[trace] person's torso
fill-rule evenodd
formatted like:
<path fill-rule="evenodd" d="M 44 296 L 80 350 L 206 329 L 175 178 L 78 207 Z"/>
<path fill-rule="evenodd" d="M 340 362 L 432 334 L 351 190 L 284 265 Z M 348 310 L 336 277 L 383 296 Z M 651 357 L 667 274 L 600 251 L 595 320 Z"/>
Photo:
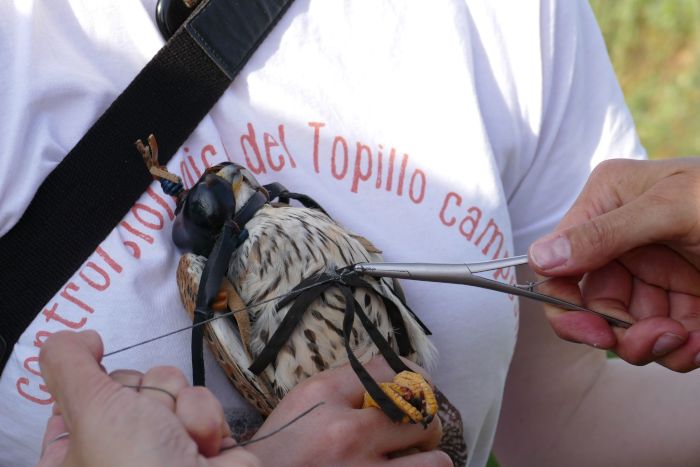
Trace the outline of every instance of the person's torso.
<path fill-rule="evenodd" d="M 168 165 L 190 187 L 206 167 L 228 159 L 245 165 L 264 183 L 279 181 L 293 191 L 311 195 L 341 224 L 371 240 L 390 262 L 464 262 L 490 260 L 524 252 L 515 251 L 501 173 L 507 157 L 493 149 L 517 145 L 511 132 L 503 131 L 498 142 L 491 141 L 483 106 L 499 113 L 501 104 L 477 97 L 478 79 L 474 55 L 483 63 L 487 52 L 471 40 L 477 35 L 463 2 L 338 2 L 297 0 L 204 121 Z M 49 334 L 61 330 L 97 329 L 103 337 L 107 353 L 188 325 L 188 319 L 180 303 L 174 276 L 179 254 L 169 238 L 175 204 L 154 182 L 125 218 L 42 311 L 17 344 L 0 383 L 0 462 L 33 463 L 43 428 L 52 401 L 38 373 L 39 345 Z M 156 31 L 146 18 L 153 13 L 152 2 L 112 7 L 115 20 L 131 7 L 133 22 L 151 28 L 140 36 L 143 46 L 95 6 L 76 7 L 78 13 L 59 35 L 84 35 L 90 46 L 62 45 L 54 53 L 67 63 L 36 63 L 44 77 L 25 83 L 11 101 L 14 106 L 23 99 L 30 108 L 23 115 L 36 138 L 28 149 L 40 170 L 18 180 L 5 178 L 0 189 L 6 197 L 15 186 L 32 191 L 157 48 Z M 431 330 L 440 355 L 432 377 L 461 414 L 472 460 L 479 463 L 487 456 L 500 406 L 500 398 L 517 331 L 517 300 L 506 295 L 463 286 L 403 281 L 408 303 Z M 108 370 L 170 364 L 190 374 L 190 332 L 184 332 L 109 357 L 103 361 Z M 207 384 L 238 419 L 257 419 L 207 355 Z M 27 47 L 46 50 L 54 38 L 35 33 Z M 21 203 L 0 208 L 4 220 L 21 214 Z M 514 270 L 487 273 L 498 281 L 515 282 Z M 62 3 L 52 6 L 34 5 L 43 14 L 69 7 Z M 34 51 L 29 58 L 39 60 L 48 52 Z"/>

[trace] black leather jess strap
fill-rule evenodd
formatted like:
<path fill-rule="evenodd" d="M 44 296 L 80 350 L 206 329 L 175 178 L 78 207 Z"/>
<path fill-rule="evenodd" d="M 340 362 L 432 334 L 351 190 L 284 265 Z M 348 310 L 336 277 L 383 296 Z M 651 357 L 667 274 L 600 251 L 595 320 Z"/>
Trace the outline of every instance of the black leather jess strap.
<path fill-rule="evenodd" d="M 160 163 L 167 162 L 223 93 L 256 48 L 290 5 L 293 0 L 204 0 L 183 25 L 97 121 L 42 184 L 21 219 L 0 241 L 0 363 L 4 367 L 13 345 L 39 312 L 120 221 L 152 181 L 134 147 L 134 141 L 153 133 L 158 137 Z"/>
<path fill-rule="evenodd" d="M 346 269 L 340 269 L 334 273 L 326 272 L 309 277 L 294 288 L 291 294 L 277 304 L 277 310 L 293 303 L 275 332 L 249 368 L 252 373 L 259 374 L 270 364 L 274 362 L 280 349 L 288 340 L 312 302 L 320 296 L 330 287 L 334 287 L 341 292 L 345 301 L 343 328 L 343 338 L 349 362 L 365 389 L 391 420 L 397 422 L 402 420 L 405 415 L 387 395 L 355 356 L 350 343 L 355 315 L 359 317 L 363 326 L 381 354 L 395 372 L 411 371 L 394 351 L 375 325 L 367 316 L 353 295 L 353 289 L 360 288 L 373 290 L 372 286 L 354 272 L 350 272 Z M 380 295 L 386 307 L 398 346 L 400 355 L 405 356 L 413 352 L 410 340 L 402 317 L 397 307 L 386 297 Z"/>

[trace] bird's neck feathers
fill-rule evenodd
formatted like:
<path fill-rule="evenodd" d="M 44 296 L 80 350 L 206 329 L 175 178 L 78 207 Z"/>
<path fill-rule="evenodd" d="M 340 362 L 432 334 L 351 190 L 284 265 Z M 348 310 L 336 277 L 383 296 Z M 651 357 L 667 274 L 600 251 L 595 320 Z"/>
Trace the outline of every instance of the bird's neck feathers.
<path fill-rule="evenodd" d="M 235 209 L 235 213 L 238 213 L 243 207 L 257 191 L 257 188 L 252 186 L 244 181 L 238 187 L 234 187 L 234 193 L 236 204 Z"/>

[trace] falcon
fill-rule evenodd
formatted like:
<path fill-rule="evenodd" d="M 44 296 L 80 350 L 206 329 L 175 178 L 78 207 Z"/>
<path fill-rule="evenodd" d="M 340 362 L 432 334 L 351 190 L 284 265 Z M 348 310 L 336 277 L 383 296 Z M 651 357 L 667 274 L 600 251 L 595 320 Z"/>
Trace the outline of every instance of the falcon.
<path fill-rule="evenodd" d="M 177 215 L 173 229 L 173 241 L 185 252 L 178 265 L 177 280 L 183 304 L 190 315 L 196 315 L 198 294 L 207 264 L 219 250 L 217 244 L 224 228 L 236 230 L 235 247 L 228 258 L 217 296 L 209 305 L 216 313 L 228 313 L 227 319 L 207 320 L 204 333 L 217 360 L 239 392 L 264 414 L 269 413 L 281 398 L 298 383 L 316 373 L 350 362 L 367 389 L 372 389 L 360 365 L 381 352 L 398 374 L 393 381 L 380 383 L 374 393 L 365 395 L 365 407 L 379 407 L 390 415 L 380 399 L 386 395 L 401 412 L 401 421 L 428 424 L 438 411 L 434 392 L 422 377 L 405 367 L 398 354 L 428 369 L 436 359 L 436 350 L 428 337 L 429 332 L 406 304 L 398 282 L 390 279 L 348 275 L 349 267 L 357 263 L 382 260 L 380 251 L 366 239 L 349 231 L 331 218 L 321 207 L 307 196 L 291 193 L 276 183 L 263 187 L 247 169 L 235 163 L 227 162 L 208 168 L 191 190 L 186 190 L 157 163 L 157 147 L 153 137 L 148 146 L 137 144 L 152 174 L 161 179 L 164 190 L 177 198 Z M 290 205 L 290 198 L 300 200 L 305 205 Z M 273 203 L 270 198 L 279 198 L 281 202 Z"/>

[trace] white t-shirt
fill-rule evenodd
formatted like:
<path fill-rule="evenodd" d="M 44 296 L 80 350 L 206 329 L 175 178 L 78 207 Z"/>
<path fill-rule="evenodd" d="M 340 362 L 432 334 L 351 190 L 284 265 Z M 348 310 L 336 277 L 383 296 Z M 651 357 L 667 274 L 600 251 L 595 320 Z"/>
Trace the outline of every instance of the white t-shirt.
<path fill-rule="evenodd" d="M 205 167 L 228 159 L 248 165 L 262 183 L 280 181 L 293 191 L 309 194 L 342 224 L 374 241 L 387 260 L 407 262 L 468 262 L 524 253 L 532 240 L 552 229 L 583 186 L 589 170 L 604 157 L 644 156 L 586 0 L 497 1 L 297 0 L 203 122 L 168 164 L 190 186 Z M 163 44 L 153 21 L 156 0 L 103 0 L 96 2 L 21 0 L 5 7 L 0 18 L 0 76 L 0 102 L 4 116 L 0 121 L 0 234 L 6 233 L 21 216 L 41 182 Z M 50 333 L 67 329 L 98 329 L 108 352 L 189 324 L 178 298 L 174 272 L 179 258 L 170 238 L 174 204 L 155 182 L 91 257 L 45 307 L 15 346 L 0 383 L 0 465 L 34 465 L 51 402 L 38 371 L 39 345 Z M 507 295 L 463 286 L 404 282 L 408 302 L 432 331 L 439 355 L 434 381 L 462 414 L 470 465 L 484 465 L 492 443 L 517 330 L 518 302 Z M 190 375 L 189 331 L 104 359 L 108 370 L 174 364 Z M 242 420 L 248 408 L 207 353 L 207 384 Z M 506 269 L 488 276 L 513 283 L 515 272 Z M 123 135 L 131 140 L 146 135 Z"/>

